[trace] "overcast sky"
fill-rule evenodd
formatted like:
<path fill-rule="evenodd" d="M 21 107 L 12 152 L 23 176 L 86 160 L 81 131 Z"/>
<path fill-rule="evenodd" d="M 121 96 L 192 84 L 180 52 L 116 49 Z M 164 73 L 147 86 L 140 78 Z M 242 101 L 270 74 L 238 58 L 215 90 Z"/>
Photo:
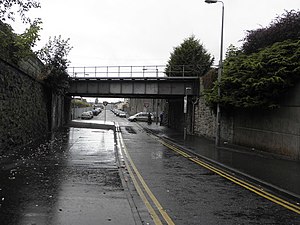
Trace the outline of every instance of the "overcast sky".
<path fill-rule="evenodd" d="M 87 66 L 132 65 L 136 66 L 151 65 L 166 65 L 173 48 L 181 44 L 185 38 L 193 35 L 202 42 L 209 53 L 215 57 L 215 64 L 218 64 L 220 48 L 221 16 L 222 3 L 208 4 L 201 0 L 87 0 L 83 1 L 75 0 L 40 0 L 42 9 L 37 9 L 31 13 L 31 17 L 41 17 L 43 22 L 41 34 L 41 40 L 38 45 L 39 48 L 45 44 L 50 36 L 62 35 L 64 39 L 70 38 L 70 43 L 73 48 L 69 56 L 72 66 Z M 245 31 L 256 29 L 262 26 L 267 26 L 276 16 L 284 14 L 284 10 L 300 9 L 300 0 L 223 0 L 225 6 L 224 35 L 224 53 L 230 44 L 241 46 L 240 40 L 245 36 Z"/>
<path fill-rule="evenodd" d="M 41 33 L 41 40 L 36 48 L 41 48 L 51 37 L 60 35 L 65 39 L 70 38 L 70 43 L 73 48 L 68 58 L 71 62 L 70 66 L 106 66 L 115 65 L 119 66 L 126 65 L 138 66 L 151 65 L 166 65 L 173 48 L 181 44 L 183 40 L 194 34 L 200 40 L 210 54 L 215 57 L 215 64 L 218 64 L 220 51 L 221 16 L 222 8 L 222 3 L 208 4 L 201 0 L 87 0 L 83 1 L 75 0 L 40 0 L 42 8 L 32 10 L 30 16 L 42 18 L 43 26 Z M 245 31 L 267 26 L 277 16 L 283 14 L 285 10 L 300 9 L 300 0 L 223 0 L 225 6 L 224 35 L 224 55 L 229 45 L 241 46 L 241 41 L 245 36 Z M 13 25 L 16 31 L 21 28 L 16 25 Z"/>

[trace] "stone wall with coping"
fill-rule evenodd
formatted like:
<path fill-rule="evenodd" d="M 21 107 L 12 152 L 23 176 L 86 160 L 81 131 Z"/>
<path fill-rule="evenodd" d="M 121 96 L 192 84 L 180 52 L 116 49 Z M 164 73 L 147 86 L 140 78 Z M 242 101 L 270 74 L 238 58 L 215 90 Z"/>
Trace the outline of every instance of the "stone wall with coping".
<path fill-rule="evenodd" d="M 49 131 L 50 123 L 49 121 L 51 110 L 51 91 L 47 89 L 43 83 L 37 79 L 39 72 L 40 61 L 37 61 L 36 66 L 32 67 L 31 73 L 25 73 L 21 67 L 21 69 L 16 66 L 9 63 L 4 60 L 0 59 L 0 152 L 18 146 L 23 145 L 31 141 L 36 139 Z M 27 63 L 22 63 L 24 67 Z M 33 61 L 29 62 L 32 64 Z"/>

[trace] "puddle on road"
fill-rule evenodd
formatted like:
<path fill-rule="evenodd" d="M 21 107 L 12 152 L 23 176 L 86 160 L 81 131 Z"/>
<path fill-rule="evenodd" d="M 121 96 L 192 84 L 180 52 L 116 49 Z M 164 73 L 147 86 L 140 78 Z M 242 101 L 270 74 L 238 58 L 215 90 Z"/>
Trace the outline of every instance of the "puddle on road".
<path fill-rule="evenodd" d="M 127 132 L 131 134 L 136 134 L 137 132 L 130 126 L 126 126 L 124 127 Z"/>

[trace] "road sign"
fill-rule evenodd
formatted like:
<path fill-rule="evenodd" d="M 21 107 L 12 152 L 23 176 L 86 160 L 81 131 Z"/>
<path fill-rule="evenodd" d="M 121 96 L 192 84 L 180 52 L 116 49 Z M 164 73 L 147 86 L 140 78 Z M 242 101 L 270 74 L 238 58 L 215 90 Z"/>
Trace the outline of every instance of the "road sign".
<path fill-rule="evenodd" d="M 108 104 L 107 100 L 106 102 L 105 100 L 103 103 L 104 106 L 107 106 Z"/>
<path fill-rule="evenodd" d="M 147 103 L 144 103 L 144 107 L 148 108 L 149 107 L 149 103 L 145 102 Z"/>

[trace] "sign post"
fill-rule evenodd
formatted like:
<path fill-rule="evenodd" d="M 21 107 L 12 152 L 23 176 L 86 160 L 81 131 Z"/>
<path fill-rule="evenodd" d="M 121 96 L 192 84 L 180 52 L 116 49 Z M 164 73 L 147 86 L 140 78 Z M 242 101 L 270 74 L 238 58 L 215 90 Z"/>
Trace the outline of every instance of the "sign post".
<path fill-rule="evenodd" d="M 106 122 L 106 107 L 108 104 L 108 102 L 106 101 L 104 101 L 103 104 L 105 108 L 104 109 L 104 122 Z"/>
<path fill-rule="evenodd" d="M 184 104 L 184 110 L 183 108 L 184 112 L 184 141 L 186 140 L 187 132 L 187 110 L 188 98 L 187 94 L 188 96 L 188 91 L 192 90 L 191 89 L 191 87 L 186 87 L 185 89 Z"/>

